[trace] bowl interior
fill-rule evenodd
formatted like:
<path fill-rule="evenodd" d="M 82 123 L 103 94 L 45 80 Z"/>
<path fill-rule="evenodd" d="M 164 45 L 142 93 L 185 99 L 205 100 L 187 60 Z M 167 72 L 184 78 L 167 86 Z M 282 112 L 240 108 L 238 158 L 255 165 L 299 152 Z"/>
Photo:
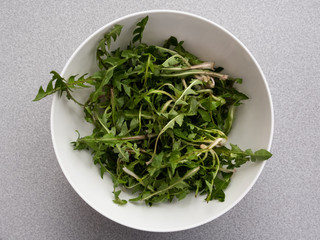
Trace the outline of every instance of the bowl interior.
<path fill-rule="evenodd" d="M 231 76 L 243 78 L 243 84 L 237 87 L 251 98 L 237 109 L 234 126 L 229 136 L 229 142 L 236 144 L 243 148 L 251 148 L 255 150 L 262 148 L 270 149 L 273 129 L 273 116 L 271 99 L 267 84 L 261 71 L 253 57 L 240 42 L 224 29 L 213 23 L 200 17 L 185 13 L 173 11 L 149 11 L 130 15 L 108 24 L 100 29 L 88 38 L 75 52 L 69 60 L 61 74 L 65 77 L 76 74 L 92 73 L 97 70 L 95 55 L 95 50 L 98 42 L 115 23 L 124 25 L 121 35 L 113 47 L 126 47 L 130 40 L 136 23 L 144 16 L 149 15 L 149 21 L 145 30 L 143 41 L 150 44 L 161 44 L 172 35 L 185 42 L 184 47 L 201 59 L 215 61 L 217 66 L 223 66 L 226 72 Z M 161 204 L 148 207 L 143 204 L 135 204 L 129 203 L 124 206 L 119 206 L 113 203 L 113 185 L 111 179 L 105 174 L 103 181 L 100 177 L 98 167 L 93 164 L 90 154 L 84 151 L 74 151 L 70 143 L 77 138 L 76 129 L 82 135 L 91 134 L 92 128 L 84 119 L 82 109 L 72 102 L 54 95 L 51 114 L 51 127 L 53 144 L 60 165 L 67 179 L 78 194 L 92 207 L 106 217 L 126 226 L 142 230 L 164 232 L 182 230 L 198 226 L 214 219 L 226 212 L 242 199 L 255 182 L 263 168 L 264 162 L 243 165 L 234 175 L 230 185 L 226 191 L 226 198 L 224 203 L 213 201 L 207 204 L 202 197 L 195 198 L 192 194 L 183 200 L 166 204 Z M 84 102 L 89 94 L 89 90 L 80 90 L 75 92 L 75 97 Z M 127 199 L 131 197 L 122 192 L 121 197 Z"/>

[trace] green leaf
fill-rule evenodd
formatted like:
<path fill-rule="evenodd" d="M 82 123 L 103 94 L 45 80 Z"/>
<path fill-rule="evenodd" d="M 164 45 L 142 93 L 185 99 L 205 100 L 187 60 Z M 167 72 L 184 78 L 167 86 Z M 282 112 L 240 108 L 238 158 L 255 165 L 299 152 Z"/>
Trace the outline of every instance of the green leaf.
<path fill-rule="evenodd" d="M 198 196 L 199 191 L 202 186 L 202 182 L 201 179 L 197 179 L 199 180 L 196 180 L 194 184 L 196 187 L 195 196 Z"/>
<path fill-rule="evenodd" d="M 121 127 L 121 130 L 118 136 L 126 136 L 127 135 L 129 131 L 127 125 L 127 124 L 128 123 L 124 122 Z"/>
<path fill-rule="evenodd" d="M 139 126 L 139 122 L 138 118 L 134 118 L 130 121 L 130 125 L 129 129 L 130 131 L 134 129 Z"/>
<path fill-rule="evenodd" d="M 56 92 L 59 91 L 61 96 L 63 92 L 68 90 L 68 87 L 65 80 L 56 72 L 54 71 L 49 72 L 53 75 L 47 86 L 46 90 L 43 89 L 42 86 L 40 88 L 37 95 L 33 101 L 38 101 L 49 95 L 51 95 Z M 55 82 L 55 86 L 53 88 L 53 82 Z M 71 78 L 75 77 L 73 76 L 69 77 Z"/>
<path fill-rule="evenodd" d="M 123 26 L 121 25 L 115 24 L 112 29 L 106 33 L 105 32 L 104 38 L 100 40 L 98 45 L 96 53 L 96 57 L 98 60 L 98 65 L 100 69 L 106 68 L 106 66 L 104 62 L 105 56 L 109 56 L 110 58 L 110 55 L 106 48 L 106 44 L 109 50 L 110 49 L 112 40 L 113 38 L 113 41 L 116 41 L 120 34 Z"/>
<path fill-rule="evenodd" d="M 227 177 L 226 175 L 224 179 L 216 178 L 214 182 L 215 188 L 213 192 L 212 193 L 212 199 L 215 199 L 221 202 L 223 202 L 225 199 L 225 195 L 224 191 L 227 187 L 229 185 L 230 181 L 231 174 L 227 174 L 229 175 Z"/>
<path fill-rule="evenodd" d="M 37 95 L 33 101 L 38 101 L 45 97 L 46 96 L 47 96 L 45 91 L 43 90 L 42 85 L 39 90 Z"/>
<path fill-rule="evenodd" d="M 105 70 L 100 70 L 102 71 L 98 71 L 94 73 L 91 77 L 91 78 L 96 80 L 100 80 L 104 77 L 105 73 Z"/>
<path fill-rule="evenodd" d="M 104 174 L 107 170 L 106 167 L 102 164 L 100 160 L 99 159 L 100 169 L 100 174 L 102 179 Z"/>
<path fill-rule="evenodd" d="M 141 56 L 137 54 L 134 50 L 130 49 L 125 49 L 127 50 L 123 50 L 121 53 L 121 57 L 128 59 L 131 58 L 138 58 Z"/>
<path fill-rule="evenodd" d="M 193 97 L 188 98 L 190 99 L 189 104 L 189 108 L 187 113 L 185 114 L 188 116 L 193 116 L 197 114 L 197 110 L 198 110 L 199 103 L 196 99 L 196 98 L 192 96 Z"/>
<path fill-rule="evenodd" d="M 209 194 L 208 193 L 209 197 L 212 193 L 213 188 L 213 184 L 206 180 L 205 181 L 205 182 L 208 188 Z M 207 199 L 207 201 L 209 200 L 211 199 Z"/>
<path fill-rule="evenodd" d="M 233 105 L 229 107 L 227 118 L 225 121 L 224 126 L 224 131 L 227 135 L 229 133 L 232 127 L 233 120 L 234 118 L 235 106 Z"/>
<path fill-rule="evenodd" d="M 169 121 L 161 130 L 158 136 L 158 138 L 159 138 L 161 134 L 162 134 L 170 128 L 173 128 L 175 123 L 176 123 L 180 126 L 181 126 L 183 122 L 184 114 L 180 114 L 178 115 Z"/>
<path fill-rule="evenodd" d="M 194 55 L 184 49 L 182 45 L 183 45 L 184 41 L 180 41 L 176 46 L 174 49 L 174 50 L 184 57 L 186 57 L 189 61 L 190 63 L 194 65 L 202 63 L 202 61 L 201 61 Z"/>
<path fill-rule="evenodd" d="M 171 169 L 172 174 L 174 174 L 177 166 L 179 162 L 181 155 L 180 151 L 177 149 L 178 150 L 173 150 L 170 155 L 169 161 Z"/>
<path fill-rule="evenodd" d="M 181 145 L 181 139 L 179 139 L 173 143 L 172 151 L 173 150 L 174 151 L 179 149 Z"/>
<path fill-rule="evenodd" d="M 162 162 L 164 157 L 164 153 L 163 151 L 158 154 L 156 154 L 151 164 L 151 166 L 158 168 L 161 167 Z"/>
<path fill-rule="evenodd" d="M 178 41 L 176 37 L 172 36 L 167 40 L 166 40 L 163 46 L 164 48 L 168 48 L 168 49 L 172 46 L 176 46 L 178 45 Z"/>
<path fill-rule="evenodd" d="M 76 80 L 75 78 L 76 76 L 77 75 L 71 76 L 66 80 L 60 76 L 57 72 L 53 71 L 49 72 L 53 75 L 47 86 L 46 90 L 45 90 L 41 87 L 40 87 L 37 95 L 33 101 L 38 101 L 42 99 L 47 96 L 54 94 L 56 92 L 58 92 L 60 97 L 64 91 L 65 93 L 66 91 L 67 98 L 72 100 L 77 103 L 77 104 L 82 105 L 73 98 L 70 92 L 72 88 L 81 87 L 90 87 L 86 84 L 94 85 L 93 79 L 89 77 L 89 78 L 85 79 L 83 75 Z M 55 83 L 54 85 L 52 84 Z"/>
<path fill-rule="evenodd" d="M 110 64 L 110 65 L 115 67 L 119 66 L 123 64 L 128 60 L 126 59 L 122 59 L 118 57 L 109 57 L 106 59 L 102 61 L 105 63 Z"/>
<path fill-rule="evenodd" d="M 121 192 L 121 190 L 119 190 L 115 192 L 114 193 L 115 200 L 114 198 L 113 202 L 119 205 L 124 205 L 128 202 L 125 200 L 121 200 L 119 197 L 119 196 Z"/>
<path fill-rule="evenodd" d="M 176 65 L 180 64 L 179 58 L 175 55 L 171 56 L 170 58 L 166 59 L 166 61 L 162 63 L 162 66 L 165 67 L 169 67 L 178 66 Z"/>
<path fill-rule="evenodd" d="M 142 19 L 142 20 L 137 23 L 137 27 L 135 29 L 133 33 L 133 38 L 132 42 L 134 43 L 138 41 L 141 43 L 143 37 L 143 33 L 146 25 L 148 21 L 148 16 L 147 16 Z"/>
<path fill-rule="evenodd" d="M 257 161 L 258 159 L 258 161 L 270 159 L 268 158 L 272 157 L 272 154 L 268 151 L 264 149 L 261 149 L 257 151 L 253 154 L 255 155 L 252 155 L 252 161 Z"/>
<path fill-rule="evenodd" d="M 92 101 L 94 102 L 97 101 L 98 97 L 102 95 L 103 95 L 103 87 L 107 84 L 108 84 L 113 75 L 113 73 L 114 67 L 113 67 L 111 68 L 110 68 L 106 71 L 101 83 L 94 93 L 93 93 L 92 97 Z"/>
<path fill-rule="evenodd" d="M 116 98 L 116 104 L 118 108 L 122 108 L 125 103 L 125 98 L 123 97 L 118 97 L 120 98 Z"/>
<path fill-rule="evenodd" d="M 124 161 L 125 162 L 129 162 L 129 154 L 127 150 L 125 145 L 121 144 L 116 144 L 116 148 L 114 150 L 115 153 L 118 153 L 118 158 Z"/>
<path fill-rule="evenodd" d="M 131 87 L 127 85 L 122 83 L 123 88 L 126 93 L 130 98 L 131 96 Z"/>
<path fill-rule="evenodd" d="M 141 200 L 146 200 L 152 197 L 163 193 L 164 192 L 165 192 L 172 188 L 181 183 L 186 179 L 190 178 L 192 176 L 198 171 L 199 171 L 200 167 L 196 167 L 196 168 L 190 170 L 186 172 L 184 176 L 173 181 L 171 183 L 167 188 L 159 190 L 159 191 L 152 193 L 148 192 L 148 194 L 147 194 L 140 199 Z"/>
<path fill-rule="evenodd" d="M 231 148 L 231 152 L 235 153 L 242 152 L 242 151 L 237 145 L 230 143 Z"/>
<path fill-rule="evenodd" d="M 209 112 L 202 109 L 198 109 L 198 112 L 203 120 L 207 122 L 210 122 L 211 121 L 211 117 Z"/>
<path fill-rule="evenodd" d="M 184 116 L 184 114 L 179 114 L 178 116 L 174 118 L 176 123 L 181 127 L 183 122 Z"/>
<path fill-rule="evenodd" d="M 171 178 L 170 185 L 174 185 L 174 189 L 182 190 L 187 188 L 188 190 L 189 186 L 184 180 L 187 178 L 183 179 L 181 178 L 178 171 L 177 171 L 173 178 L 172 179 Z"/>
<path fill-rule="evenodd" d="M 269 159 L 272 155 L 270 152 L 264 149 L 261 149 L 253 153 L 254 152 L 250 149 L 243 151 L 236 145 L 230 143 L 231 149 L 225 148 L 227 147 L 216 148 L 215 150 L 219 157 L 225 160 L 229 168 L 240 167 L 240 166 L 249 161 L 260 161 Z"/>
<path fill-rule="evenodd" d="M 116 41 L 117 38 L 120 34 L 123 27 L 122 25 L 116 24 L 115 24 L 111 30 L 104 35 L 104 39 L 102 39 L 104 45 L 106 43 L 109 50 L 111 46 L 111 42 L 113 38 L 113 41 Z M 101 48 L 100 44 L 99 45 Z"/>
<path fill-rule="evenodd" d="M 197 94 L 196 92 L 191 89 L 192 87 L 196 85 L 203 84 L 203 82 L 199 80 L 193 80 L 189 86 L 187 87 L 176 101 L 172 109 L 174 109 L 174 108 L 178 103 L 179 105 L 179 101 L 181 101 L 183 97 L 189 95 L 194 94 L 192 95 Z"/>

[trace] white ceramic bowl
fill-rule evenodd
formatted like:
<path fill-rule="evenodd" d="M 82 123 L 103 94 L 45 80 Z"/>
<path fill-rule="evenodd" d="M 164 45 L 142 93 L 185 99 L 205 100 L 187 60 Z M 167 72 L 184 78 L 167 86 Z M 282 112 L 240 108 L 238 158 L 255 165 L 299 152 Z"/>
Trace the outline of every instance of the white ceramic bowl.
<path fill-rule="evenodd" d="M 229 138 L 229 142 L 237 144 L 241 147 L 256 150 L 261 148 L 270 149 L 273 131 L 273 113 L 271 97 L 265 78 L 257 62 L 244 45 L 225 29 L 210 21 L 192 14 L 174 11 L 162 11 L 158 10 L 136 13 L 120 18 L 104 26 L 94 33 L 82 43 L 71 57 L 64 68 L 62 74 L 65 77 L 76 74 L 93 73 L 97 68 L 95 53 L 98 41 L 115 24 L 125 25 L 122 32 L 114 47 L 126 47 L 130 40 L 136 23 L 145 16 L 149 15 L 149 21 L 145 30 L 143 41 L 150 44 L 160 44 L 172 35 L 185 42 L 184 47 L 201 59 L 215 61 L 217 66 L 223 66 L 229 75 L 243 78 L 243 84 L 237 87 L 251 98 L 237 110 L 234 125 Z M 98 167 L 93 164 L 90 154 L 84 151 L 74 151 L 70 143 L 77 138 L 76 129 L 83 135 L 91 134 L 92 127 L 84 121 L 82 109 L 72 102 L 54 95 L 51 113 L 51 126 L 53 145 L 60 165 L 67 179 L 78 194 L 94 209 L 109 219 L 129 227 L 142 230 L 158 232 L 166 232 L 184 230 L 204 224 L 220 216 L 236 205 L 247 193 L 257 180 L 264 166 L 265 162 L 252 163 L 244 165 L 234 175 L 230 185 L 225 192 L 226 196 L 225 202 L 212 201 L 207 204 L 202 197 L 195 198 L 193 193 L 181 201 L 156 205 L 149 207 L 144 204 L 135 204 L 129 203 L 124 206 L 119 206 L 113 203 L 113 185 L 111 180 L 107 175 L 101 180 Z M 84 100 L 88 95 L 88 89 L 75 92 L 77 98 Z M 121 197 L 127 199 L 131 197 L 122 192 Z"/>

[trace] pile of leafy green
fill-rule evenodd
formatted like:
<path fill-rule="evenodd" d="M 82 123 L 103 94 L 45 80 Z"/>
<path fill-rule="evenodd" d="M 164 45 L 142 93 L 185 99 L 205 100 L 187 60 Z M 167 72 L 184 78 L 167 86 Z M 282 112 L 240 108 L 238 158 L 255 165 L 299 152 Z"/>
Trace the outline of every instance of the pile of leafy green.
<path fill-rule="evenodd" d="M 83 108 L 85 120 L 95 126 L 91 135 L 78 138 L 73 144 L 75 150 L 91 150 L 94 164 L 100 165 L 101 178 L 107 172 L 111 177 L 114 184 L 114 202 L 121 205 L 128 202 L 119 198 L 121 191 L 129 191 L 136 196 L 129 201 L 144 201 L 149 205 L 160 202 L 171 201 L 176 198 L 180 200 L 192 191 L 196 195 L 206 195 L 206 201 L 216 200 L 224 202 L 226 189 L 236 168 L 249 161 L 265 160 L 271 157 L 271 153 L 263 149 L 254 152 L 250 149 L 243 151 L 236 145 L 230 144 L 231 148 L 226 148 L 227 136 L 232 127 L 236 108 L 248 97 L 234 88 L 234 84 L 241 84 L 242 80 L 238 78 L 233 78 L 221 73 L 224 68 L 214 66 L 214 62 L 204 62 L 183 48 L 183 42 L 171 36 L 162 46 L 148 45 L 142 42 L 143 33 L 148 20 L 148 16 L 137 23 L 132 39 L 126 49 L 111 50 L 111 43 L 117 40 L 122 30 L 122 25 L 115 25 L 98 44 L 96 54 L 97 62 L 100 70 L 90 76 L 71 76 L 67 80 L 52 70 L 53 76 L 45 91 L 41 86 L 35 100 L 36 101 L 56 92 L 60 94 L 65 93 L 67 98 L 73 100 Z M 90 87 L 94 89 L 85 103 L 79 103 L 72 95 L 73 89 Z"/>

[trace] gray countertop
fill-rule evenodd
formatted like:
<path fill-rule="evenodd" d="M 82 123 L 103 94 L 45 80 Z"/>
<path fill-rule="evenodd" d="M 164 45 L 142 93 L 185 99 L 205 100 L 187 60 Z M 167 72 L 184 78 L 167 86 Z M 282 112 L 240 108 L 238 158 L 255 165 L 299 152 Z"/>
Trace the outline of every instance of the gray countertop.
<path fill-rule="evenodd" d="M 1 30 L 0 61 L 1 94 L 0 156 L 0 239 L 168 239 L 319 239 L 320 231 L 320 197 L 319 184 L 320 146 L 319 142 L 320 134 L 320 5 L 319 0 L 305 1 L 211 1 L 207 0 L 187 1 L 176 0 L 166 4 L 161 0 L 145 1 L 93 1 L 16 1 L 2 0 L 0 4 L 0 26 Z M 255 56 L 266 76 L 273 98 L 275 118 L 275 127 L 272 148 L 273 157 L 266 165 L 258 181 L 241 202 L 228 212 L 214 221 L 193 229 L 174 233 L 152 233 L 131 229 L 116 223 L 102 216 L 86 204 L 71 187 L 60 169 L 52 146 L 49 123 L 50 117 L 51 97 L 38 103 L 31 102 L 37 93 L 38 87 L 49 80 L 51 69 L 61 71 L 67 60 L 82 41 L 96 30 L 112 20 L 130 13 L 151 9 L 172 9 L 190 12 L 202 16 L 223 26 L 240 39 Z"/>

